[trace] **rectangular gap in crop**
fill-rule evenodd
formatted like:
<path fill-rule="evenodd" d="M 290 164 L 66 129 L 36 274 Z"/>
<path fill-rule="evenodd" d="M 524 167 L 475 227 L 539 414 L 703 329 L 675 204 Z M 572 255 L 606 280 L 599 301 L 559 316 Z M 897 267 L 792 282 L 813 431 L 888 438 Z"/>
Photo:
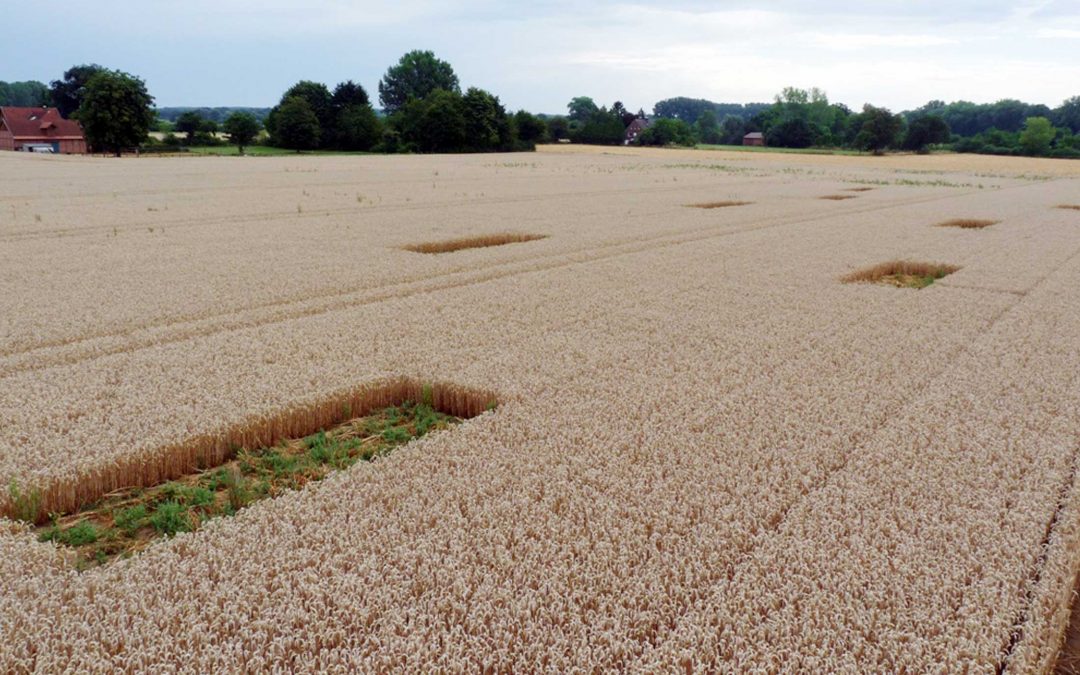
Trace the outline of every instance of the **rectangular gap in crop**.
<path fill-rule="evenodd" d="M 965 229 L 979 229 L 991 226 L 1001 222 L 997 220 L 985 219 L 960 218 L 947 220 L 937 224 L 938 227 L 951 227 Z"/>
<path fill-rule="evenodd" d="M 960 269 L 958 266 L 938 263 L 929 263 L 899 260 L 882 263 L 858 270 L 848 274 L 840 279 L 845 283 L 873 283 L 904 288 L 922 289 L 932 284 L 936 281 Z"/>
<path fill-rule="evenodd" d="M 752 202 L 735 200 L 722 200 L 720 201 L 704 202 L 700 203 L 686 204 L 687 207 L 703 209 L 713 209 L 740 206 L 752 204 Z"/>
<path fill-rule="evenodd" d="M 523 233 L 495 233 L 497 234 L 482 235 L 430 242 L 424 242 L 402 246 L 404 250 L 418 253 L 433 254 L 445 253 L 472 248 L 483 248 L 538 240 L 547 238 L 547 235 L 542 235 Z"/>
<path fill-rule="evenodd" d="M 79 569 L 135 554 L 157 540 L 196 530 L 208 520 L 231 516 L 252 503 L 277 496 L 321 480 L 336 471 L 386 455 L 395 448 L 430 433 L 446 430 L 497 405 L 492 393 L 439 384 L 417 384 L 410 380 L 400 380 L 331 398 L 313 407 L 300 407 L 265 421 L 262 429 L 236 428 L 228 452 L 212 452 L 218 459 L 204 462 L 208 450 L 197 443 L 174 448 L 173 464 L 188 468 L 154 484 L 139 484 L 137 477 L 131 476 L 132 487 L 110 491 L 93 501 L 66 512 L 50 510 L 48 518 L 35 527 L 39 541 L 53 541 L 75 550 Z"/>

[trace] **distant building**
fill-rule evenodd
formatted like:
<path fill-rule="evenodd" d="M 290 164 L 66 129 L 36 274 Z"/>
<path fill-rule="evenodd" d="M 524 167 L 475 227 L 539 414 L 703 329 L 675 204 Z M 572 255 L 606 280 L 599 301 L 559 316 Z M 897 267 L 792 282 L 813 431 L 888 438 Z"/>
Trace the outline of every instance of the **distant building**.
<path fill-rule="evenodd" d="M 27 107 L 0 107 L 0 150 L 51 152 L 59 154 L 86 154 L 87 144 L 81 127 L 76 121 L 64 119 L 55 108 Z"/>
<path fill-rule="evenodd" d="M 742 143 L 745 146 L 765 146 L 765 139 L 762 132 L 751 132 L 744 135 Z"/>
<path fill-rule="evenodd" d="M 624 143 L 624 145 L 630 145 L 635 141 L 642 131 L 643 131 L 651 125 L 651 121 L 645 118 L 639 117 L 634 119 L 626 129 Z"/>

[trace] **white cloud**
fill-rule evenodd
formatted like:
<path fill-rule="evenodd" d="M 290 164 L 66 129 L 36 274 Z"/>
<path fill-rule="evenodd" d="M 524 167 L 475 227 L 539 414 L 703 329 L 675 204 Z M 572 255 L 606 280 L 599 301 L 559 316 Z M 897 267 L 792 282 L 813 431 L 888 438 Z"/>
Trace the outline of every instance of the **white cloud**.
<path fill-rule="evenodd" d="M 1043 38 L 1049 38 L 1080 39 L 1080 30 L 1066 29 L 1043 29 L 1038 32 L 1038 37 Z"/>
<path fill-rule="evenodd" d="M 901 48 L 919 48 L 935 46 L 957 44 L 959 40 L 942 36 L 926 35 L 884 34 L 824 33 L 810 33 L 809 38 L 816 46 L 827 49 L 844 51 L 851 50 L 879 49 L 884 47 Z"/>

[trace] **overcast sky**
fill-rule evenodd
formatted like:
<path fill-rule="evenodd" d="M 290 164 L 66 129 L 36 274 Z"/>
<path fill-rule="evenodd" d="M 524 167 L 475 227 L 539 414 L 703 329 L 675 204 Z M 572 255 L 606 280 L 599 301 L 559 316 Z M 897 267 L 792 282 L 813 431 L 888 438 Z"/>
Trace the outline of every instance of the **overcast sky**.
<path fill-rule="evenodd" d="M 207 0 L 170 1 L 56 0 L 50 3 L 10 2 L 4 11 L 6 34 L 0 42 L 0 80 L 53 80 L 75 63 L 93 62 L 143 76 L 159 105 L 273 105 L 287 86 L 303 78 L 330 84 L 349 78 L 359 82 L 377 99 L 377 82 L 388 66 L 410 49 L 430 49 L 453 65 L 464 87 L 479 86 L 496 93 L 509 108 L 558 114 L 572 96 L 589 95 L 602 105 L 620 99 L 630 108 L 650 110 L 657 100 L 680 95 L 726 102 L 768 101 L 784 86 L 821 87 L 832 99 L 858 108 L 867 101 L 902 111 L 932 99 L 990 101 L 1008 97 L 1054 106 L 1080 92 L 1080 0 L 865 0 L 861 2 L 773 0 L 639 2 L 539 0 L 518 3 L 507 0 L 401 0 L 385 3 L 333 0 Z"/>

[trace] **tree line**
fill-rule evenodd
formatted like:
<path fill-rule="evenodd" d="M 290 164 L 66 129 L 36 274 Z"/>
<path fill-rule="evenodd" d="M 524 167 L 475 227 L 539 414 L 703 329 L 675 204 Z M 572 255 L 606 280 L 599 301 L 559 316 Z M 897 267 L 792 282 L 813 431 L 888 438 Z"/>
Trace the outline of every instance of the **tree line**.
<path fill-rule="evenodd" d="M 409 51 L 377 83 L 381 110 L 377 112 L 364 88 L 350 79 L 333 88 L 306 79 L 287 89 L 273 108 L 153 108 L 153 98 L 140 78 L 94 64 L 74 66 L 48 86 L 38 82 L 0 82 L 0 105 L 54 105 L 62 115 L 80 120 L 93 148 L 112 151 L 150 145 L 148 130 L 184 132 L 185 138 L 167 134 L 164 146 L 222 144 L 221 131 L 240 148 L 259 141 L 285 149 L 391 152 L 477 152 L 527 150 L 542 142 L 564 141 L 611 145 L 627 143 L 627 129 L 638 119 L 643 127 L 632 142 L 644 145 L 739 145 L 748 132 L 762 132 L 767 145 L 792 148 L 843 147 L 879 153 L 888 150 L 928 151 L 931 147 L 945 147 L 961 152 L 1080 157 L 1080 96 L 1068 99 L 1056 108 L 1009 99 L 987 104 L 934 101 L 902 114 L 868 104 L 860 112 L 830 101 L 823 90 L 787 87 L 770 103 L 735 104 L 683 97 L 670 98 L 655 103 L 652 116 L 628 110 L 620 100 L 603 107 L 586 95 L 570 100 L 566 115 L 534 115 L 526 111 L 508 112 L 495 94 L 473 86 L 463 92 L 453 67 L 429 51 Z"/>
<path fill-rule="evenodd" d="M 655 104 L 648 127 L 633 139 L 639 145 L 740 145 L 748 132 L 761 132 L 769 146 L 792 148 L 847 148 L 879 153 L 891 150 L 926 152 L 933 147 L 949 148 L 956 151 L 1080 158 L 1080 97 L 1071 98 L 1055 109 L 1008 99 L 989 104 L 931 102 L 913 111 L 898 113 L 869 104 L 857 112 L 840 103 L 831 103 L 823 90 L 788 87 L 777 95 L 772 103 L 728 104 L 683 97 L 666 99 Z M 625 130 L 635 118 L 646 118 L 643 112 L 628 116 L 618 101 L 610 108 L 598 107 L 591 98 L 583 96 L 570 100 L 566 117 L 547 120 L 551 136 L 585 143 L 620 144 L 626 141 Z"/>
<path fill-rule="evenodd" d="M 351 81 L 340 83 L 331 91 L 324 83 L 301 81 L 289 88 L 266 118 L 265 125 L 271 145 L 296 150 L 341 150 L 395 152 L 479 152 L 529 150 L 544 138 L 543 121 L 524 110 L 510 114 L 496 95 L 474 86 L 462 92 L 458 77 L 449 63 L 436 57 L 431 51 L 416 50 L 408 53 L 388 69 L 378 85 L 379 100 L 384 116 L 377 115 L 364 88 Z"/>
<path fill-rule="evenodd" d="M 262 141 L 284 149 L 398 152 L 481 152 L 529 150 L 548 137 L 544 120 L 525 111 L 509 113 L 496 95 L 473 86 L 463 92 L 453 68 L 430 51 L 417 50 L 408 53 L 386 71 L 378 86 L 383 117 L 376 113 L 365 88 L 351 80 L 337 84 L 332 91 L 322 83 L 307 80 L 296 83 L 283 94 L 278 104 L 261 116 L 258 109 L 174 109 L 174 119 L 164 121 L 153 107 L 154 100 L 141 78 L 94 64 L 73 66 L 47 88 L 18 87 L 18 99 L 11 94 L 11 84 L 0 88 L 9 99 L 0 99 L 2 105 L 54 105 L 62 115 L 80 121 L 91 148 L 117 153 L 129 149 L 222 143 L 216 136 L 222 131 L 242 152 L 245 146 Z M 148 137 L 151 128 L 167 131 L 164 141 L 158 142 Z M 214 112 L 230 110 L 223 120 Z M 173 130 L 186 134 L 183 139 L 172 134 Z"/>

